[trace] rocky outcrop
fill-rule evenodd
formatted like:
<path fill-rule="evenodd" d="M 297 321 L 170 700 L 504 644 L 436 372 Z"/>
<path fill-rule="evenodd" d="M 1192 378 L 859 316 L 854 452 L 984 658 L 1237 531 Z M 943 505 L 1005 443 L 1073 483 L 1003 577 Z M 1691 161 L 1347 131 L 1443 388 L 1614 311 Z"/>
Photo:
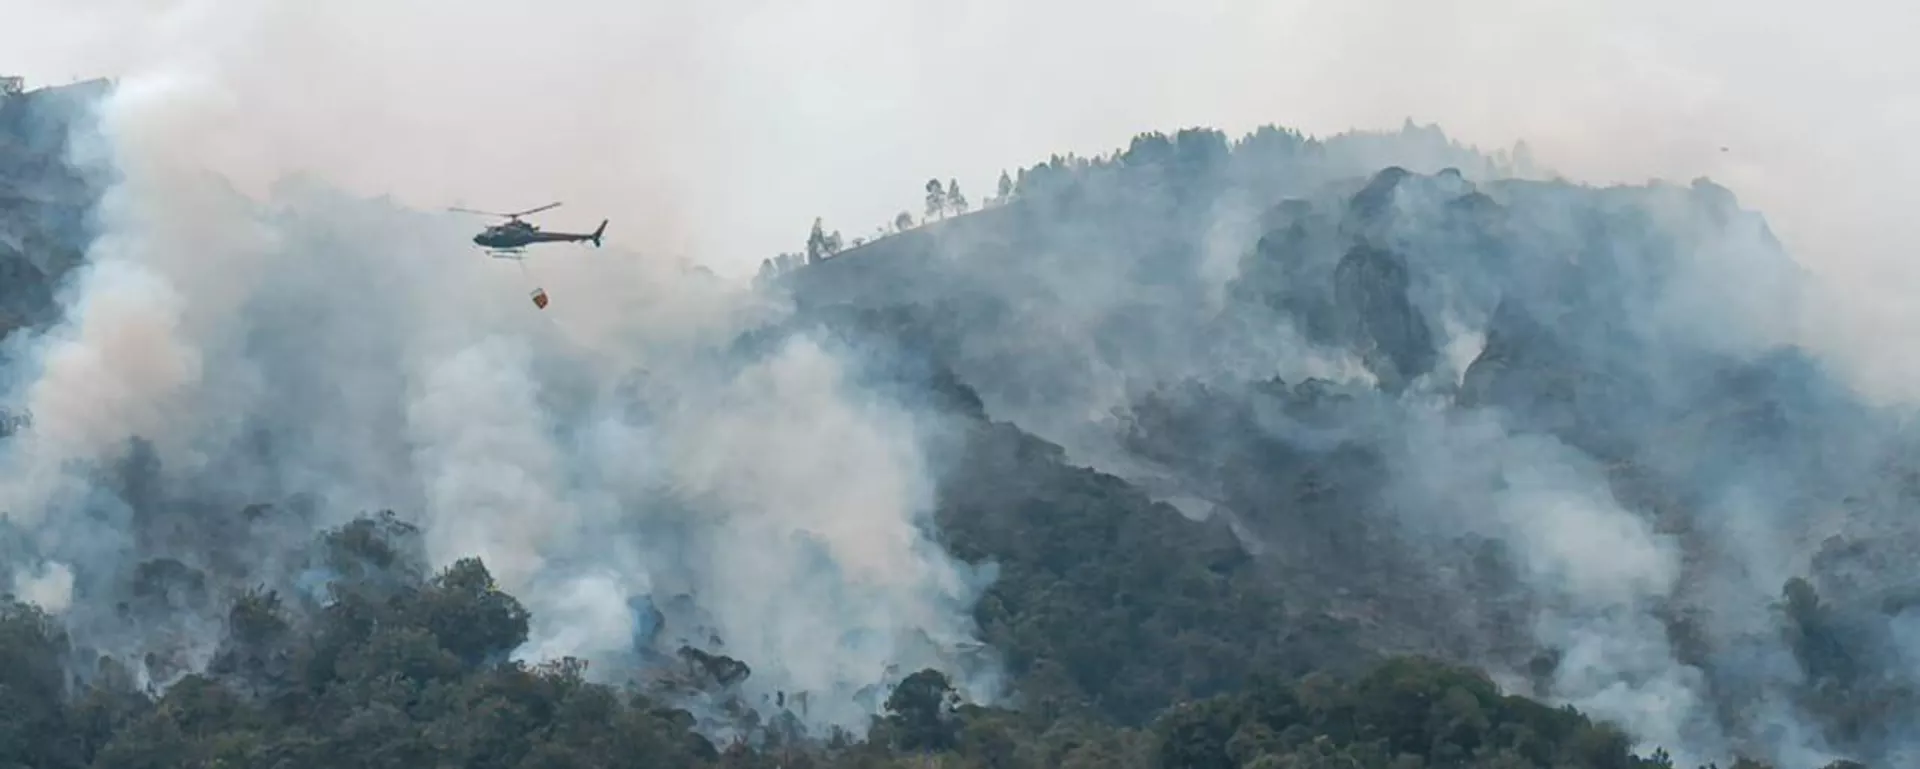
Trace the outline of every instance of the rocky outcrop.
<path fill-rule="evenodd" d="M 1409 275 L 1405 258 L 1393 251 L 1362 244 L 1350 249 L 1335 268 L 1333 291 L 1341 319 L 1340 326 L 1347 341 L 1386 390 L 1394 393 L 1404 388 L 1408 382 L 1431 371 L 1437 359 L 1431 329 L 1409 300 Z"/>

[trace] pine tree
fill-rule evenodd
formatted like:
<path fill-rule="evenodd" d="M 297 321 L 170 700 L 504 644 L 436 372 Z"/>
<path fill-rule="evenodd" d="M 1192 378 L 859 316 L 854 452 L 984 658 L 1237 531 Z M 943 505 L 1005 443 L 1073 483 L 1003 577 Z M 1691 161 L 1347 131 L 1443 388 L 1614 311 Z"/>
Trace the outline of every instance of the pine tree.
<path fill-rule="evenodd" d="M 823 229 L 822 218 L 816 217 L 806 244 L 806 250 L 807 262 L 810 264 L 819 262 L 830 252 L 828 238 Z"/>
<path fill-rule="evenodd" d="M 944 218 L 948 200 L 947 196 L 940 182 L 936 179 L 930 179 L 926 186 L 926 216 L 930 218 L 937 217 Z"/>
<path fill-rule="evenodd" d="M 955 214 L 965 214 L 969 208 L 969 202 L 961 191 L 956 180 L 949 180 L 946 195 L 947 208 Z"/>

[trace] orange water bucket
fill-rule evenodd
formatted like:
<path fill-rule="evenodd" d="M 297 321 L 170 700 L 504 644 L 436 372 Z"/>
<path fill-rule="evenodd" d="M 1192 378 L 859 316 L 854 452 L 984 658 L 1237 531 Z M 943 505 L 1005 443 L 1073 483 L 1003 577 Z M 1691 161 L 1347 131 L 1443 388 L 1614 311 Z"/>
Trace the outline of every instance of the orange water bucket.
<path fill-rule="evenodd" d="M 531 293 L 532 300 L 537 308 L 544 309 L 548 304 L 549 300 L 545 291 L 540 288 L 536 288 Z"/>

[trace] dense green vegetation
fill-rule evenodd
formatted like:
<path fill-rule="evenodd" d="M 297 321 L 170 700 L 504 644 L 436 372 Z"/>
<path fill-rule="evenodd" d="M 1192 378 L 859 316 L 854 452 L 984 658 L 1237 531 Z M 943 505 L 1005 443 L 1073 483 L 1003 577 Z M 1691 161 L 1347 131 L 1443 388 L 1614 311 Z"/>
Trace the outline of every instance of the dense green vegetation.
<path fill-rule="evenodd" d="M 366 518 L 325 535 L 321 550 L 332 563 L 358 565 L 317 612 L 305 616 L 272 593 L 246 593 L 232 603 L 218 654 L 207 669 L 150 695 L 113 662 L 76 666 L 60 626 L 37 608 L 8 600 L 0 617 L 0 766 L 63 769 L 67 767 L 618 767 L 778 766 L 1161 767 L 1636 767 L 1662 764 L 1630 756 L 1624 735 L 1578 714 L 1499 693 L 1484 675 L 1419 657 L 1392 659 L 1349 681 L 1318 673 L 1295 681 L 1239 665 L 1243 679 L 1200 678 L 1232 691 L 1181 704 L 1134 728 L 1041 706 L 1015 712 L 959 703 L 942 674 L 923 670 L 897 686 L 866 740 L 801 741 L 767 728 L 756 743 L 716 744 L 694 732 L 694 717 L 647 694 L 586 682 L 581 663 L 566 659 L 529 667 L 505 658 L 526 637 L 529 614 L 514 598 L 495 589 L 483 563 L 466 559 L 424 579 L 415 575 L 409 528 L 389 518 Z M 1100 633 L 1083 640 L 1066 625 L 1107 610 L 1060 605 L 1010 608 L 1038 577 L 1021 577 L 987 611 L 1027 656 L 1062 660 L 1063 674 L 1094 692 L 1147 690 L 1138 669 L 1116 664 L 1098 676 L 1089 667 L 1111 657 L 1116 639 Z M 690 653 L 687 680 L 725 686 L 696 672 L 712 665 Z M 64 671 L 77 667 L 90 672 L 69 691 Z M 1088 591 L 1056 577 L 1049 591 Z M 1061 567 L 1077 559 L 1059 553 Z"/>
<path fill-rule="evenodd" d="M 1260 767 L 1623 769 L 1668 766 L 1660 755 L 1636 757 L 1618 728 L 1501 691 L 1481 672 L 1429 658 L 1404 656 L 1338 661 L 1352 650 L 1329 620 L 1290 616 L 1270 581 L 1223 530 L 1192 523 L 1118 479 L 1064 463 L 1059 448 L 983 416 L 967 387 L 934 374 L 942 404 L 967 425 L 954 447 L 960 462 L 942 490 L 939 521 L 950 546 L 964 558 L 994 557 L 1004 570 L 977 612 L 990 643 L 1006 652 L 1024 697 L 1018 708 L 980 708 L 959 700 L 941 673 L 923 670 L 899 684 L 865 738 L 801 739 L 786 720 L 765 721 L 737 706 L 699 714 L 672 705 L 689 689 L 705 690 L 722 702 L 751 667 L 688 647 L 667 680 L 625 689 L 587 682 L 583 663 L 566 659 L 532 666 L 507 659 L 528 634 L 529 612 L 495 587 L 483 563 L 469 559 L 429 574 L 414 529 L 391 515 L 363 518 L 320 537 L 311 557 L 340 575 L 322 601 L 255 591 L 233 597 L 217 654 L 205 670 L 152 693 L 113 662 L 77 660 L 59 625 L 34 607 L 8 601 L 0 626 L 0 767 L 540 767 L 1157 767 L 1198 769 Z M 703 736 L 696 722 L 719 718 L 743 737 L 731 743 Z M 138 578 L 166 582 L 157 565 Z"/>

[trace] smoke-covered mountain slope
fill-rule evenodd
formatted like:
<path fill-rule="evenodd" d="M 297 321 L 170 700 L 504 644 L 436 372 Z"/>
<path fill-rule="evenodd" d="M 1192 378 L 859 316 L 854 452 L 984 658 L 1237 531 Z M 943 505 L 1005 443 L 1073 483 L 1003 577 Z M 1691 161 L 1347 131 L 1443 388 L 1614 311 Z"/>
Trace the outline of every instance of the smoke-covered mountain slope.
<path fill-rule="evenodd" d="M 33 767 L 240 766 L 1082 766 L 1649 767 L 1655 745 L 1702 763 L 1739 753 L 1812 768 L 1842 754 L 1896 762 L 1910 739 L 1899 569 L 1908 439 L 1763 324 L 1792 289 L 1793 271 L 1758 221 L 1713 185 L 1597 190 L 1556 182 L 1495 181 L 1530 169 L 1460 148 L 1431 128 L 1315 141 L 1270 128 L 1236 144 L 1209 130 L 1143 138 L 1110 160 L 1061 159 L 1026 170 L 1006 203 L 849 250 L 752 293 L 632 259 L 549 268 L 563 300 L 543 316 L 515 303 L 520 285 L 467 253 L 457 224 L 296 181 L 254 202 L 149 144 L 115 142 L 165 101 L 118 104 L 104 127 L 67 123 L 116 152 L 60 159 L 40 106 L 8 126 L 19 188 L 65 187 L 4 224 L 46 289 L 8 341 L 7 397 L 36 406 L 34 424 L 0 444 L 0 579 L 13 596 L 0 616 L 0 763 Z"/>
<path fill-rule="evenodd" d="M 1013 198 L 784 272 L 777 281 L 802 307 L 892 307 L 929 329 L 929 347 L 981 396 L 985 410 L 1068 446 L 1074 461 L 1109 471 L 1198 517 L 1230 519 L 1274 597 L 1344 623 L 1354 648 L 1426 651 L 1490 666 L 1523 693 L 1572 703 L 1626 724 L 1639 737 L 1702 757 L 1739 752 L 1799 766 L 1847 755 L 1898 763 L 1912 756 L 1913 644 L 1904 596 L 1915 584 L 1894 556 L 1911 543 L 1911 438 L 1899 415 L 1871 407 L 1790 335 L 1803 277 L 1758 216 L 1713 182 L 1602 188 L 1422 166 L 1416 153 L 1373 155 L 1386 169 L 1327 163 L 1322 147 L 1270 133 L 1230 145 L 1219 133 L 1145 135 L 1114 157 L 1028 168 Z"/>
<path fill-rule="evenodd" d="M 0 286 L 0 338 L 20 327 L 51 322 L 57 310 L 53 294 L 61 278 L 82 260 L 89 218 L 99 193 L 99 179 L 89 179 L 69 158 L 74 151 L 84 153 L 88 148 L 70 146 L 70 137 L 92 119 L 87 108 L 106 85 L 97 81 L 0 97 Z"/>

